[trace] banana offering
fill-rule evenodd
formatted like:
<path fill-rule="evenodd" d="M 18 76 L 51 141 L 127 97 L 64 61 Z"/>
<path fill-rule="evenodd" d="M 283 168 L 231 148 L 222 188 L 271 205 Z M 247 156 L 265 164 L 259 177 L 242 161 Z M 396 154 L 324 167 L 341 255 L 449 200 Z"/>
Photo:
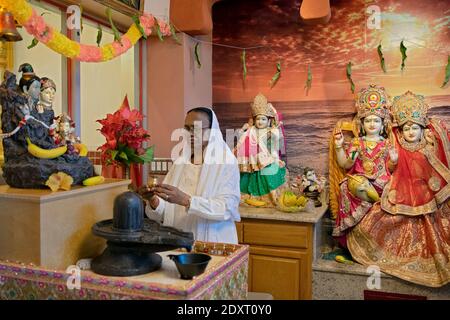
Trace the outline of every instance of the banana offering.
<path fill-rule="evenodd" d="M 75 149 L 78 150 L 79 156 L 86 157 L 88 153 L 88 149 L 86 145 L 81 143 L 75 143 L 74 146 Z"/>
<path fill-rule="evenodd" d="M 91 177 L 84 180 L 83 183 L 84 186 L 92 186 L 104 183 L 105 179 L 103 176 L 93 176 L 95 177 Z"/>
<path fill-rule="evenodd" d="M 281 211 L 290 212 L 298 212 L 300 211 L 305 207 L 307 202 L 307 198 L 303 196 L 297 196 L 291 191 L 284 191 L 280 196 L 278 200 L 278 207 Z"/>
<path fill-rule="evenodd" d="M 58 157 L 66 153 L 67 151 L 67 147 L 66 145 L 59 147 L 51 149 L 44 149 L 32 143 L 28 137 L 26 139 L 28 146 L 28 152 L 34 156 L 38 158 L 45 159 L 53 159 Z"/>
<path fill-rule="evenodd" d="M 268 204 L 264 201 L 251 198 L 250 199 L 246 199 L 245 202 L 246 203 L 249 205 L 256 207 L 262 207 L 267 205 Z"/>

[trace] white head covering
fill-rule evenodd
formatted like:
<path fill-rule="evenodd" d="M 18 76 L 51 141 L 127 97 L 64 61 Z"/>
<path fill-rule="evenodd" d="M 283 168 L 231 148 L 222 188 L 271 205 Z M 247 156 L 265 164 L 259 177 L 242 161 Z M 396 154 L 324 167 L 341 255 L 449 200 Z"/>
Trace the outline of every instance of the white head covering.
<path fill-rule="evenodd" d="M 240 175 L 237 160 L 224 140 L 215 113 L 209 108 L 212 113 L 212 124 L 207 146 L 204 152 L 204 159 L 195 196 L 199 196 L 209 200 L 218 197 L 226 199 L 226 208 L 219 208 L 225 212 L 224 219 L 234 221 L 240 221 L 240 215 L 238 210 L 240 199 Z M 174 162 L 172 167 L 164 180 L 164 183 L 175 186 L 179 186 L 181 175 L 184 170 L 188 170 L 188 164 L 187 159 L 190 162 L 189 152 L 183 152 Z M 175 215 L 176 205 L 167 202 L 164 212 L 164 225 L 173 225 Z M 197 232 L 197 239 L 203 239 L 207 238 L 207 226 L 202 223 L 198 223 Z M 185 147 L 190 148 L 190 144 L 185 143 Z"/>

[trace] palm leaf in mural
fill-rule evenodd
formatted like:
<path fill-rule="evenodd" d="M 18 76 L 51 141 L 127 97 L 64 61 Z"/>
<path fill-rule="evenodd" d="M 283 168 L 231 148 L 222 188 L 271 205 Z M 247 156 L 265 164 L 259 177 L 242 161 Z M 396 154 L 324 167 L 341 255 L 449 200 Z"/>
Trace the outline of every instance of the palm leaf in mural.
<path fill-rule="evenodd" d="M 308 63 L 307 81 L 306 79 L 305 87 L 304 87 L 306 90 L 306 94 L 307 96 L 310 89 L 311 89 L 312 81 L 312 74 L 310 65 Z"/>
<path fill-rule="evenodd" d="M 271 89 L 272 88 L 275 86 L 279 79 L 281 75 L 281 63 L 279 60 L 276 65 L 276 70 L 277 70 L 275 74 L 272 78 L 270 82 Z"/>
<path fill-rule="evenodd" d="M 450 79 L 450 54 L 448 57 L 448 60 L 445 73 L 445 78 L 443 83 L 441 87 L 442 89 L 445 85 L 446 86 Z"/>
<path fill-rule="evenodd" d="M 201 68 L 201 63 L 199 53 L 199 47 L 200 43 L 198 41 L 195 46 L 194 51 L 195 60 L 197 64 L 198 68 Z"/>
<path fill-rule="evenodd" d="M 243 80 L 245 81 L 247 74 L 246 57 L 246 52 L 245 48 L 242 52 L 241 58 L 242 62 L 243 74 Z"/>
<path fill-rule="evenodd" d="M 355 85 L 352 79 L 352 64 L 353 63 L 349 62 L 346 67 L 346 73 L 347 77 L 350 82 L 351 86 L 351 90 L 353 94 L 355 90 Z"/>
<path fill-rule="evenodd" d="M 377 50 L 380 60 L 380 64 L 382 69 L 385 74 L 386 72 L 385 59 L 382 51 L 382 47 L 381 42 L 377 48 Z"/>
<path fill-rule="evenodd" d="M 404 41 L 402 40 L 400 44 L 400 51 L 402 56 L 402 60 L 401 69 L 403 72 L 405 65 L 405 61 L 407 57 L 406 53 L 407 49 L 405 45 L 404 46 Z"/>

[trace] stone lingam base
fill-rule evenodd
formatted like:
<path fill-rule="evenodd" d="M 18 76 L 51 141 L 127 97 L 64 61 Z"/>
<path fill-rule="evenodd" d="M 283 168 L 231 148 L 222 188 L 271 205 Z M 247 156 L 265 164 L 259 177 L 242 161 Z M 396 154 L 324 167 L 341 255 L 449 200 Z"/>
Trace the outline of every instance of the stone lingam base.
<path fill-rule="evenodd" d="M 7 185 L 0 185 L 0 260 L 19 261 L 25 263 L 32 263 L 46 268 L 63 269 L 75 264 L 79 259 L 98 255 L 104 250 L 106 241 L 91 234 L 91 226 L 98 221 L 112 218 L 114 198 L 127 190 L 131 180 L 108 179 L 102 184 L 88 187 L 76 186 L 69 191 L 63 191 L 53 192 L 49 189 L 21 189 L 13 188 Z"/>

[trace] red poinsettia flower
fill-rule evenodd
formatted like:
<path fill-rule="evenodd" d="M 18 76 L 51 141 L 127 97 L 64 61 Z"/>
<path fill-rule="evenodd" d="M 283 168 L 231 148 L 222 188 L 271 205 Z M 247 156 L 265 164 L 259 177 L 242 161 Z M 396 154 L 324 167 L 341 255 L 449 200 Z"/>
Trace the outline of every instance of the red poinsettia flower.
<path fill-rule="evenodd" d="M 143 142 L 149 141 L 150 136 L 146 130 L 140 124 L 144 117 L 138 110 L 131 110 L 128 101 L 126 95 L 120 108 L 112 114 L 107 114 L 106 119 L 97 120 L 103 127 L 99 130 L 106 139 L 106 143 L 99 148 L 102 153 L 102 164 L 121 163 L 128 165 L 135 163 L 142 163 L 151 161 L 153 157 L 153 148 L 142 149 Z"/>

